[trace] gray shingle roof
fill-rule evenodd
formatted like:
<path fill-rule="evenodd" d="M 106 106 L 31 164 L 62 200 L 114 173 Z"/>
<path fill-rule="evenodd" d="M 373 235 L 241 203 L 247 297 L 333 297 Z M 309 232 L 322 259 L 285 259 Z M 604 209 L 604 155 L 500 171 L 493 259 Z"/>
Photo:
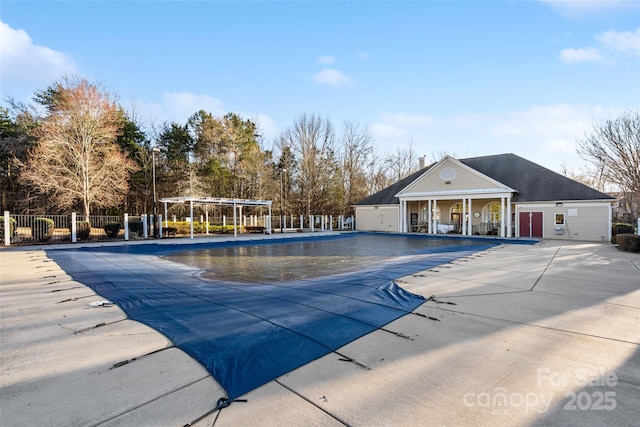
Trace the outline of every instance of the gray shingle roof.
<path fill-rule="evenodd" d="M 514 154 L 505 154 L 464 159 L 460 159 L 460 162 L 518 191 L 513 200 L 522 202 L 527 201 L 588 200 L 615 199 L 610 196 L 564 176 Z"/>
<path fill-rule="evenodd" d="M 517 191 L 512 200 L 516 202 L 536 201 L 587 200 L 614 200 L 614 197 L 598 191 L 514 154 L 504 154 L 463 159 L 459 159 L 460 162 L 485 175 Z M 399 199 L 395 195 L 427 171 L 431 165 L 360 201 L 355 205 L 366 205 L 399 204 Z"/>
<path fill-rule="evenodd" d="M 395 204 L 399 204 L 399 199 L 395 195 L 418 178 L 429 169 L 433 165 L 431 165 L 407 177 L 400 180 L 388 187 L 356 203 L 356 205 L 374 205 Z"/>

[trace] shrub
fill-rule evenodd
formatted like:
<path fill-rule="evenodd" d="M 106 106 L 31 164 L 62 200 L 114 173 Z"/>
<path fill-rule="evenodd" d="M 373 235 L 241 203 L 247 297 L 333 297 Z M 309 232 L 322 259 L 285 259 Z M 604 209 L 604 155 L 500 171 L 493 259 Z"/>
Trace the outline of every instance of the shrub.
<path fill-rule="evenodd" d="M 190 234 L 191 227 L 189 222 L 181 221 L 177 221 L 179 222 L 172 223 L 168 226 L 175 228 L 178 234 Z M 198 222 L 194 222 L 194 233 L 203 233 L 204 227 Z"/>
<path fill-rule="evenodd" d="M 109 222 L 111 223 L 107 223 L 104 227 L 104 230 L 108 238 L 117 238 L 118 235 L 121 228 L 121 227 L 120 223 L 116 222 Z"/>
<path fill-rule="evenodd" d="M 618 234 L 634 234 L 636 230 L 634 226 L 630 224 L 622 223 L 616 223 L 612 224 L 612 236 L 614 236 Z"/>
<path fill-rule="evenodd" d="M 14 236 L 16 233 L 16 222 L 15 218 L 11 217 L 9 217 L 10 236 Z M 5 233 L 4 227 L 5 223 L 4 221 L 4 217 L 0 217 L 0 235 L 4 236 L 4 231 Z"/>
<path fill-rule="evenodd" d="M 189 222 L 183 221 L 179 221 L 177 222 L 169 222 L 168 226 L 176 229 L 178 234 L 185 235 L 189 235 L 191 231 L 191 227 Z M 228 233 L 233 232 L 233 225 L 213 225 L 209 224 L 209 233 Z M 202 234 L 206 233 L 206 223 L 204 222 L 194 221 L 193 225 L 194 233 L 198 234 Z M 237 228 L 241 229 L 240 224 Z M 163 221 L 163 228 L 165 228 Z"/>
<path fill-rule="evenodd" d="M 215 225 L 211 226 L 210 224 L 209 230 L 213 233 L 232 233 L 234 229 L 233 225 L 228 225 L 224 226 L 220 225 L 221 226 Z"/>
<path fill-rule="evenodd" d="M 47 241 L 51 239 L 53 235 L 55 224 L 53 220 L 49 218 L 34 218 L 32 225 L 32 236 L 35 240 L 40 241 Z"/>
<path fill-rule="evenodd" d="M 619 246 L 620 249 L 629 252 L 640 252 L 640 236 L 632 234 L 624 233 L 626 234 L 620 234 L 616 235 L 616 242 Z"/>
<path fill-rule="evenodd" d="M 85 221 L 77 221 L 76 224 L 76 233 L 77 239 L 81 240 L 85 240 L 89 239 L 90 234 L 91 230 L 91 225 L 89 222 Z M 71 225 L 70 227 L 69 226 L 71 232 Z"/>
<path fill-rule="evenodd" d="M 141 221 L 130 221 L 128 224 L 129 231 L 137 233 L 140 237 L 143 233 L 143 222 Z"/>

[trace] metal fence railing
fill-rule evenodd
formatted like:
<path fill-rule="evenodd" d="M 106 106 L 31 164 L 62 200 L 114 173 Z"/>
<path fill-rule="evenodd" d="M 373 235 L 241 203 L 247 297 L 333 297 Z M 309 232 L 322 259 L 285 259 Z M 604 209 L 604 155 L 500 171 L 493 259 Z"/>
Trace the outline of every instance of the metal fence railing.
<path fill-rule="evenodd" d="M 70 218 L 64 215 L 44 215 L 40 216 L 32 215 L 11 215 L 9 219 L 9 225 L 7 228 L 4 223 L 0 232 L 3 238 L 8 234 L 12 243 L 25 243 L 71 241 Z"/>
<path fill-rule="evenodd" d="M 158 214 L 159 223 L 154 224 L 153 215 L 130 216 L 126 214 L 122 216 L 88 216 L 72 214 L 68 215 L 32 215 L 12 214 L 6 211 L 0 218 L 0 240 L 5 246 L 18 245 L 62 243 L 140 239 L 184 236 L 190 234 L 192 227 L 175 227 L 186 218 L 174 218 L 164 219 Z M 353 230 L 354 218 L 339 216 L 335 218 L 329 215 L 291 216 L 285 217 L 262 215 L 236 217 L 236 224 L 241 232 L 250 232 L 263 231 L 268 233 L 275 229 L 282 232 L 308 230 L 312 231 L 339 230 Z M 194 224 L 199 223 L 193 234 L 208 235 L 215 232 L 229 232 L 228 228 L 233 226 L 233 217 L 212 217 L 194 219 Z"/>

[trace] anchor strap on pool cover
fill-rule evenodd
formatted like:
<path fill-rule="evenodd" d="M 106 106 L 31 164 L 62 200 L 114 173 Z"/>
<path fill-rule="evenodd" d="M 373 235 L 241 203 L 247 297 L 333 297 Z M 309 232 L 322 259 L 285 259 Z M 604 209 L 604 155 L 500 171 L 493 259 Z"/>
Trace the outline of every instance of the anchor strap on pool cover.
<path fill-rule="evenodd" d="M 433 253 L 422 254 L 355 273 L 329 276 L 294 282 L 241 284 L 221 283 L 200 279 L 198 269 L 160 259 L 157 255 L 186 249 L 178 246 L 153 245 L 60 249 L 48 251 L 48 255 L 76 280 L 90 287 L 99 295 L 115 303 L 132 319 L 148 325 L 163 334 L 176 346 L 201 363 L 225 390 L 230 401 L 311 361 L 318 359 L 412 311 L 426 300 L 422 297 L 408 292 L 396 285 L 392 279 L 443 264 L 494 245 L 480 244 L 462 248 L 453 245 Z M 199 245 L 189 245 L 190 250 Z"/>

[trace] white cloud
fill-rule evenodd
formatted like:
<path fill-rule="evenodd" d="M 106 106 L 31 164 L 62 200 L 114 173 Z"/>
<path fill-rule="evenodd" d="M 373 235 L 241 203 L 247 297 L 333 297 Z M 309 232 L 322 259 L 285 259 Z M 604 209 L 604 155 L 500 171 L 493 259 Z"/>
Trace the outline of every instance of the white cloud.
<path fill-rule="evenodd" d="M 640 57 L 640 27 L 635 32 L 629 31 L 620 32 L 612 31 L 608 31 L 596 36 L 596 39 L 606 48 L 612 51 L 619 52 L 623 54 Z"/>
<path fill-rule="evenodd" d="M 360 60 L 367 60 L 368 58 L 368 53 L 364 52 L 357 52 L 355 56 L 355 59 Z"/>
<path fill-rule="evenodd" d="M 573 138 L 583 134 L 585 130 L 591 127 L 594 112 L 585 107 L 562 104 L 547 106 L 537 106 L 525 111 L 517 111 L 509 112 L 507 118 L 493 128 L 494 133 L 500 135 L 511 135 L 515 136 L 526 135 L 534 135 L 545 138 L 565 136 Z"/>
<path fill-rule="evenodd" d="M 253 122 L 258 124 L 258 132 L 261 136 L 263 140 L 267 142 L 267 145 L 277 137 L 280 131 L 279 127 L 273 119 L 267 115 L 262 113 L 255 114 L 251 113 L 244 113 L 240 112 L 239 115 L 245 119 L 250 118 Z"/>
<path fill-rule="evenodd" d="M 525 157 L 549 167 L 552 162 L 559 166 L 563 162 L 572 167 L 583 163 L 576 152 L 578 140 L 584 138 L 585 134 L 590 133 L 595 125 L 606 119 L 620 114 L 621 110 L 615 109 L 608 110 L 598 107 L 592 107 L 581 105 L 560 104 L 545 106 L 537 106 L 525 111 L 517 111 L 509 112 L 507 116 L 491 129 L 496 139 L 507 139 L 512 141 L 512 147 L 522 151 Z"/>
<path fill-rule="evenodd" d="M 163 92 L 163 105 L 171 109 L 176 116 L 184 117 L 188 117 L 198 111 L 203 110 L 216 116 L 225 114 L 225 111 L 222 102 L 216 98 L 202 94 L 196 94 L 185 92 Z"/>
<path fill-rule="evenodd" d="M 411 142 L 417 154 L 435 158 L 446 152 L 461 158 L 467 157 L 498 154 L 511 152 L 544 166 L 560 172 L 563 164 L 569 167 L 579 167 L 585 163 L 576 153 L 577 141 L 581 139 L 602 121 L 619 115 L 624 109 L 605 109 L 593 106 L 564 104 L 536 106 L 526 110 L 487 114 L 464 114 L 452 116 L 434 116 L 422 113 L 416 114 L 401 113 L 395 114 L 382 113 L 374 124 L 369 127 L 372 137 L 378 147 L 400 147 Z"/>
<path fill-rule="evenodd" d="M 411 134 L 407 129 L 403 129 L 402 127 L 387 123 L 381 122 L 376 122 L 368 128 L 374 140 L 380 142 L 384 145 L 388 142 L 397 144 L 402 142 L 406 142 L 411 136 Z"/>
<path fill-rule="evenodd" d="M 422 145 L 426 145 L 432 134 L 433 127 L 438 125 L 436 119 L 431 115 L 420 113 L 381 113 L 377 121 L 370 126 L 369 129 L 373 139 L 382 147 L 396 147 L 399 145 L 411 143 L 417 146 Z"/>
<path fill-rule="evenodd" d="M 27 86 L 33 90 L 40 89 L 51 84 L 65 75 L 78 74 L 78 68 L 74 60 L 68 55 L 44 46 L 35 44 L 27 32 L 21 29 L 15 29 L 0 20 L 0 60 L 0 68 L 2 72 L 0 76 L 0 81 L 3 88 L 3 92 L 8 93 L 18 86 Z"/>
<path fill-rule="evenodd" d="M 216 117 L 221 117 L 229 112 L 222 101 L 214 97 L 203 94 L 195 94 L 187 92 L 164 92 L 160 102 L 131 101 L 143 124 L 150 126 L 165 122 L 175 122 L 182 125 L 186 123 L 189 117 L 201 110 L 211 114 Z M 249 119 L 258 125 L 258 133 L 268 142 L 277 136 L 279 129 L 274 120 L 266 114 L 238 111 L 237 114 L 244 119 Z"/>
<path fill-rule="evenodd" d="M 314 81 L 318 84 L 322 84 L 332 86 L 340 86 L 349 83 L 349 78 L 339 71 L 331 68 L 327 68 L 322 70 L 313 76 Z"/>
<path fill-rule="evenodd" d="M 184 124 L 190 116 L 199 111 L 203 110 L 215 116 L 221 116 L 226 113 L 222 101 L 208 95 L 183 92 L 164 92 L 162 96 L 162 100 L 158 102 L 135 101 L 135 105 L 144 121 L 147 120 L 151 123 L 164 122 L 175 122 L 180 124 Z"/>
<path fill-rule="evenodd" d="M 598 49 L 593 47 L 587 48 L 570 48 L 562 50 L 560 54 L 560 58 L 565 62 L 569 63 L 586 62 L 605 62 L 602 52 Z"/>
<path fill-rule="evenodd" d="M 316 62 L 320 64 L 333 64 L 337 61 L 335 57 L 330 55 L 326 55 L 328 56 L 321 56 L 316 59 Z"/>
<path fill-rule="evenodd" d="M 418 127 L 427 126 L 432 124 L 436 121 L 432 116 L 425 114 L 412 114 L 398 113 L 394 114 L 384 113 L 380 116 L 381 121 L 385 123 L 396 126 L 409 127 Z"/>
<path fill-rule="evenodd" d="M 640 57 L 640 27 L 634 31 L 627 31 L 619 32 L 611 30 L 595 36 L 595 38 L 599 43 L 600 47 L 570 48 L 562 50 L 560 54 L 560 58 L 567 63 L 588 62 L 593 62 L 608 63 L 613 62 L 613 58 L 619 55 L 624 55 Z"/>
<path fill-rule="evenodd" d="M 637 0 L 538 0 L 549 5 L 559 14 L 570 18 L 599 17 L 604 13 L 615 13 L 638 9 L 638 4 Z"/>

